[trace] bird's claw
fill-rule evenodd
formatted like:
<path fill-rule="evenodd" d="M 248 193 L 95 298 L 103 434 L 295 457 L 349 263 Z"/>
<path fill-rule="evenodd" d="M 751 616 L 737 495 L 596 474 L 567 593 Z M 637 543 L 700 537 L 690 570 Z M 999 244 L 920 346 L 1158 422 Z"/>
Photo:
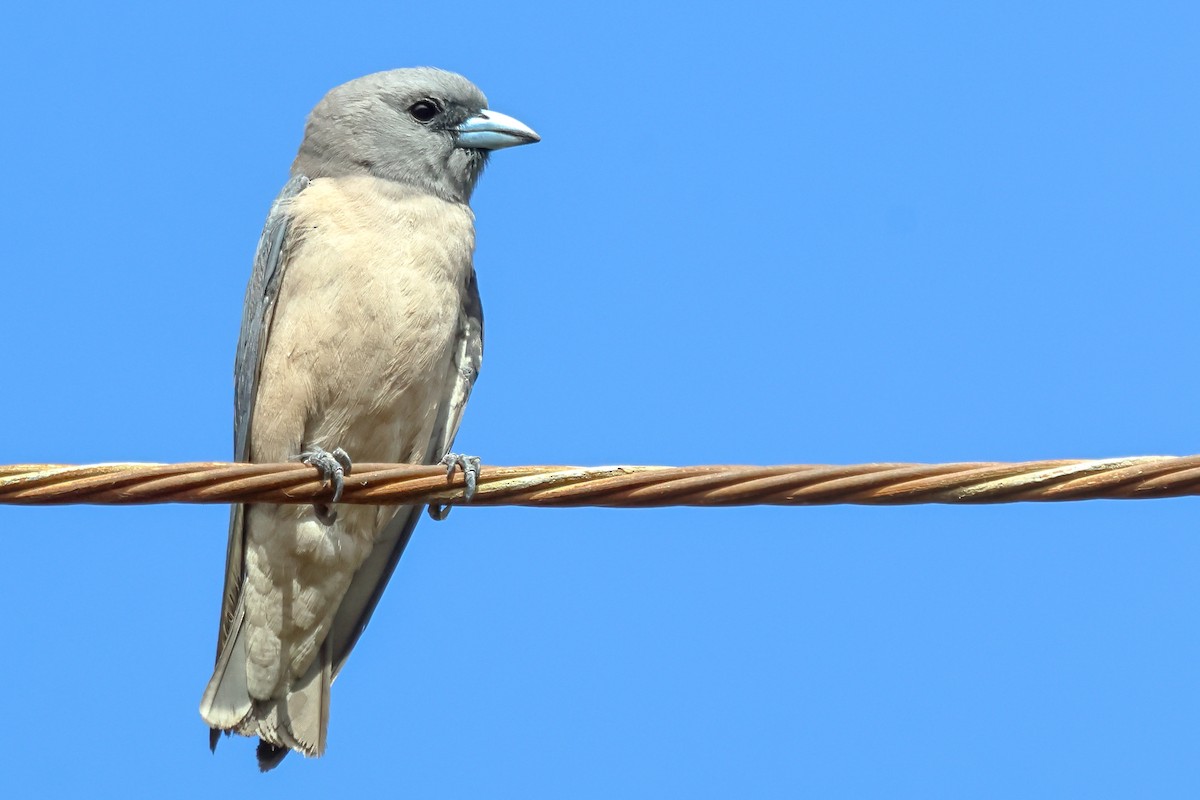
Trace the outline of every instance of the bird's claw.
<path fill-rule="evenodd" d="M 339 447 L 330 452 L 314 445 L 312 448 L 302 453 L 300 457 L 302 462 L 317 469 L 321 477 L 322 486 L 332 486 L 333 494 L 330 503 L 315 503 L 313 507 L 315 515 L 323 524 L 332 525 L 338 516 L 331 506 L 340 500 L 344 487 L 344 478 L 351 473 L 352 462 L 347 452 Z"/>
<path fill-rule="evenodd" d="M 463 472 L 465 484 L 464 497 L 465 501 L 470 502 L 476 493 L 481 464 L 480 457 L 454 453 L 449 453 L 439 462 L 447 468 L 447 479 L 452 478 L 456 469 L 461 468 Z"/>
<path fill-rule="evenodd" d="M 447 479 L 452 478 L 456 469 L 461 468 L 464 476 L 464 500 L 469 503 L 476 493 L 481 465 L 481 461 L 479 457 L 455 453 L 448 453 L 442 459 L 440 463 L 447 467 Z M 448 516 L 451 506 L 439 504 L 429 504 L 428 509 L 429 516 L 438 521 L 443 520 Z"/>

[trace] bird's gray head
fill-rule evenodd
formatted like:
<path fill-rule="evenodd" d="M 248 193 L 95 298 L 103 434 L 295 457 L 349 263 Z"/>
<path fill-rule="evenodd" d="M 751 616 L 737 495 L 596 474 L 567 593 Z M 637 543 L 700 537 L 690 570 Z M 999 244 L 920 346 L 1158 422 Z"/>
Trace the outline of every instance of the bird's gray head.
<path fill-rule="evenodd" d="M 410 185 L 452 201 L 467 202 L 492 150 L 540 141 L 536 133 L 515 119 L 488 110 L 484 94 L 463 76 L 432 68 L 409 68 L 377 73 L 350 81 L 331 90 L 313 110 L 291 174 L 303 174 L 311 179 L 365 174 Z"/>

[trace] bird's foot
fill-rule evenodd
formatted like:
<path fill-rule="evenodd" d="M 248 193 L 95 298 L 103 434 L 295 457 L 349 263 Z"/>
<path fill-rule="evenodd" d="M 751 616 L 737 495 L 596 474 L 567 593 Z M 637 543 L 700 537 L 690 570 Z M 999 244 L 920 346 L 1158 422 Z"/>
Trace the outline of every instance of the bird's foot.
<path fill-rule="evenodd" d="M 478 457 L 455 453 L 449 453 L 440 461 L 442 465 L 447 466 L 447 479 L 451 478 L 457 468 L 462 468 L 465 482 L 464 497 L 466 502 L 470 502 L 476 493 L 481 464 L 481 459 Z M 448 516 L 451 507 L 447 505 L 431 504 L 427 507 L 429 515 L 436 520 L 443 520 Z"/>
<path fill-rule="evenodd" d="M 454 453 L 449 453 L 439 462 L 447 468 L 447 479 L 452 478 L 456 469 L 461 468 L 463 472 L 465 481 L 464 498 L 466 502 L 470 502 L 476 493 L 481 464 L 480 457 Z"/>
<path fill-rule="evenodd" d="M 333 495 L 330 503 L 313 503 L 315 516 L 325 525 L 332 525 L 338 518 L 331 505 L 339 501 L 344 489 L 344 478 L 351 473 L 352 462 L 346 451 L 339 447 L 330 452 L 314 445 L 312 448 L 302 453 L 300 457 L 302 462 L 316 468 L 321 476 L 322 486 L 333 486 Z"/>

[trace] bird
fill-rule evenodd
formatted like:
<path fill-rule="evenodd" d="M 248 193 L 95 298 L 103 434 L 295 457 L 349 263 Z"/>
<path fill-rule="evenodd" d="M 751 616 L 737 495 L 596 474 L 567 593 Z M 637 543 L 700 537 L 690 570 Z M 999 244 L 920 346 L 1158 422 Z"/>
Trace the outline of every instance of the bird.
<path fill-rule="evenodd" d="M 363 631 L 422 513 L 422 507 L 338 504 L 354 461 L 446 465 L 450 473 L 463 469 L 468 500 L 477 485 L 480 459 L 450 451 L 483 357 L 483 316 L 473 261 L 475 230 L 469 199 L 492 151 L 541 141 L 537 133 L 520 121 L 490 109 L 482 91 L 461 75 L 426 66 L 379 72 L 349 81 L 329 91 L 311 112 L 287 182 L 269 210 L 248 283 L 235 362 L 234 458 L 258 464 L 298 459 L 315 468 L 329 494 L 326 501 L 309 505 L 240 504 L 232 506 L 215 668 L 199 705 L 213 751 L 222 733 L 258 737 L 257 764 L 266 772 L 293 751 L 315 758 L 326 749 L 331 685 Z M 430 516 L 443 519 L 449 508 L 430 505 Z"/>

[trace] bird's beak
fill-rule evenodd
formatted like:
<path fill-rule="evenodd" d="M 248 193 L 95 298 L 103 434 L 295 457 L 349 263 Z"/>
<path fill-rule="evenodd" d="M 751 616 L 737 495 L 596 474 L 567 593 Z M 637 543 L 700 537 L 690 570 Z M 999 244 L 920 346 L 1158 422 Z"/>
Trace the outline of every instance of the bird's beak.
<path fill-rule="evenodd" d="M 485 109 L 466 120 L 455 130 L 457 137 L 456 145 L 461 148 L 492 150 L 533 143 L 540 141 L 538 134 L 518 120 L 495 111 Z"/>

